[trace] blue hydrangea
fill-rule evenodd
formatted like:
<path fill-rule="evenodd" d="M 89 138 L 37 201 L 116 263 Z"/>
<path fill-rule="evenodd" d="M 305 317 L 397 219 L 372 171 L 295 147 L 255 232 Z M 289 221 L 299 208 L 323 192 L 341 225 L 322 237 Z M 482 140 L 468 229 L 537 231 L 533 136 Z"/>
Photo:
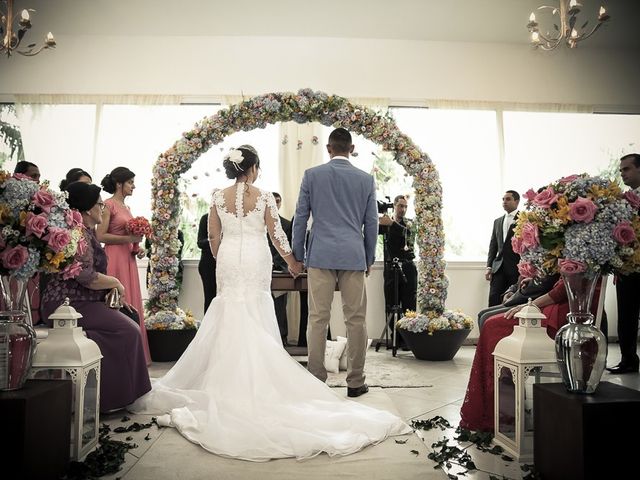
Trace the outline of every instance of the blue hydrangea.
<path fill-rule="evenodd" d="M 576 224 L 568 227 L 565 236 L 565 247 L 562 251 L 564 258 L 583 262 L 594 267 L 598 265 L 606 265 L 615 255 L 616 243 L 612 236 L 613 225 L 602 223 L 590 223 L 588 224 Z"/>

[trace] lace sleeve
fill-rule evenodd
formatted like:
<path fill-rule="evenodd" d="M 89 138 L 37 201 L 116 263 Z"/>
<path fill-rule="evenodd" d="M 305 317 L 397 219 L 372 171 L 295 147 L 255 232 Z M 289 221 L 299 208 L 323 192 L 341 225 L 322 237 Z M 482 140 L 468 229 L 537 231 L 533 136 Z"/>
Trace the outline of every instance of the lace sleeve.
<path fill-rule="evenodd" d="M 217 206 L 221 201 L 223 205 L 224 199 L 219 191 L 214 193 L 213 200 L 208 217 L 208 238 L 209 244 L 213 257 L 217 257 L 218 250 L 221 242 L 222 234 L 221 236 L 222 230 L 220 218 L 217 211 Z"/>
<path fill-rule="evenodd" d="M 266 202 L 265 215 L 265 222 L 268 232 L 273 244 L 283 258 L 291 254 L 292 252 L 287 236 L 282 227 L 277 207 L 274 196 L 268 192 L 265 195 Z"/>

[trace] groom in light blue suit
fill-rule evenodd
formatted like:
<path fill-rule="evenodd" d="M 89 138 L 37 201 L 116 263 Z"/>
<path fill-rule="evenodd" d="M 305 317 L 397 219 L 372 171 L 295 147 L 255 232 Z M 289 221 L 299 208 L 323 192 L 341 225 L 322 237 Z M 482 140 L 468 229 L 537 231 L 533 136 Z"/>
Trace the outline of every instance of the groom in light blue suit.
<path fill-rule="evenodd" d="M 367 341 L 365 275 L 369 275 L 371 266 L 374 262 L 378 228 L 378 220 L 374 178 L 349 163 L 349 155 L 354 149 L 350 133 L 344 128 L 337 128 L 330 134 L 327 149 L 331 159 L 328 163 L 305 171 L 302 181 L 293 226 L 293 253 L 296 259 L 304 262 L 308 270 L 309 308 L 308 353 L 308 370 L 323 382 L 328 378 L 324 364 L 327 329 L 329 324 L 331 305 L 336 283 L 341 293 L 348 341 L 347 382 L 347 393 L 349 397 L 357 397 L 369 391 L 365 381 L 364 369 Z M 310 215 L 312 223 L 305 250 L 305 236 Z"/>

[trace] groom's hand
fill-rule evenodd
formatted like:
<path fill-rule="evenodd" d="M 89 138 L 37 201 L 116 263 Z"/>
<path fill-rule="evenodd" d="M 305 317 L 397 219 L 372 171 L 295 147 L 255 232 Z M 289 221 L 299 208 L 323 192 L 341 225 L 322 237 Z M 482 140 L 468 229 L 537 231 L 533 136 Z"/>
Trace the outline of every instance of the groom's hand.
<path fill-rule="evenodd" d="M 304 268 L 303 263 L 299 261 L 297 261 L 290 265 L 288 269 L 290 274 L 295 278 L 297 278 L 302 272 Z"/>
<path fill-rule="evenodd" d="M 365 272 L 366 277 L 369 277 L 371 272 L 371 266 L 368 266 Z"/>

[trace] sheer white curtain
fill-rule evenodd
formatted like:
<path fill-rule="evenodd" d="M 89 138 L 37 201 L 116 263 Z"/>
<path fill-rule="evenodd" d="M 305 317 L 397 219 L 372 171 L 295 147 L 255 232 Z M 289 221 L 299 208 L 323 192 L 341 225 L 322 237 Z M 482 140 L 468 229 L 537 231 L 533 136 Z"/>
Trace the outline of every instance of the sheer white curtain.
<path fill-rule="evenodd" d="M 323 140 L 322 125 L 316 123 L 298 124 L 294 122 L 282 122 L 280 126 L 280 138 L 278 168 L 282 199 L 281 216 L 291 219 L 294 213 L 302 177 L 306 169 L 322 164 L 326 155 L 326 150 Z"/>

